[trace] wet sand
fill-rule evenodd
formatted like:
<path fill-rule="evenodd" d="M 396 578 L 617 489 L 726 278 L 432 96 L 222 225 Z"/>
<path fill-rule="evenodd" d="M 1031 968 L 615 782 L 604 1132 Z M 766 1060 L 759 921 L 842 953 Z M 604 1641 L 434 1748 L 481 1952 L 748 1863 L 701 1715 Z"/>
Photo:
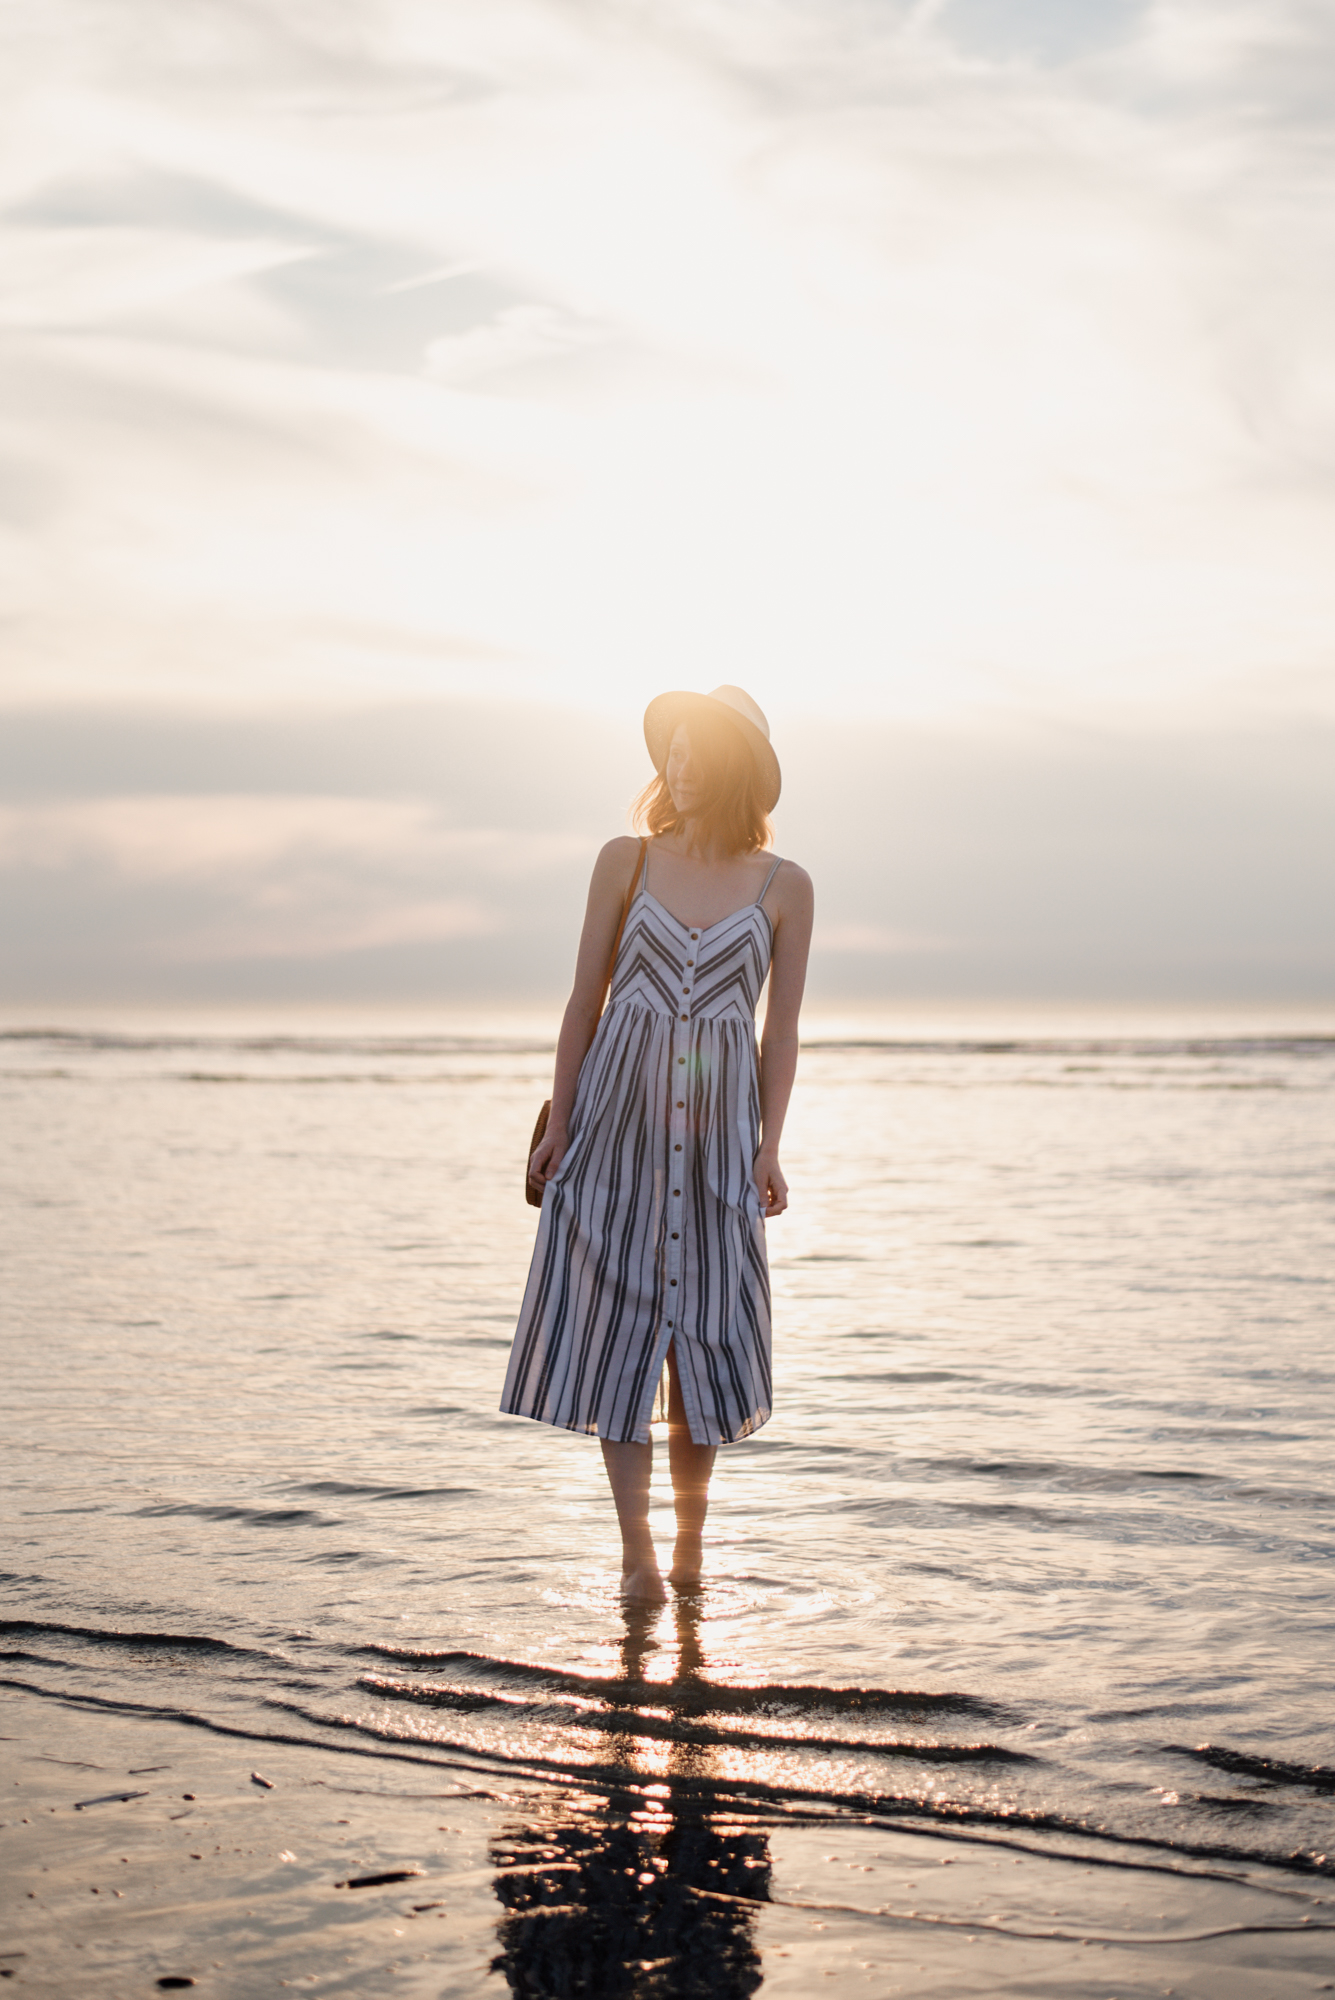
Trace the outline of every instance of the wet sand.
<path fill-rule="evenodd" d="M 126 1997 L 179 1989 L 242 1997 L 271 1992 L 635 1996 L 846 1993 L 960 1996 L 1197 1996 L 1199 2000 L 1264 2000 L 1335 1991 L 1335 1886 L 1263 1869 L 1202 1869 L 1150 1852 L 1141 1866 L 1115 1865 L 1008 1833 L 985 1839 L 850 1820 L 781 1824 L 722 1811 L 674 1826 L 665 1787 L 633 1783 L 617 1795 L 560 1785 L 481 1789 L 473 1776 L 334 1753 L 327 1744 L 281 1745 L 39 1700 L 10 1687 L 0 1697 L 4 1800 L 0 1861 L 5 1897 L 0 1973 L 18 1993 Z"/>

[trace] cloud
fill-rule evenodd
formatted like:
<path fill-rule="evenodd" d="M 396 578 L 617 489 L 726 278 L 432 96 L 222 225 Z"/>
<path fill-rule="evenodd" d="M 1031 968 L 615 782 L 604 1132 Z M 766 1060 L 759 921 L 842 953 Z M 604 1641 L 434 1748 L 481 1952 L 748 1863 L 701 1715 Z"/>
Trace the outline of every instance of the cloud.
<path fill-rule="evenodd" d="M 167 890 L 173 896 L 147 944 L 147 957 L 158 965 L 269 961 L 314 962 L 344 954 L 493 937 L 508 930 L 515 917 L 513 888 L 517 879 L 530 886 L 590 863 L 592 843 L 579 833 L 515 831 L 443 825 L 439 808 L 425 801 L 351 797 L 159 794 L 0 804 L 0 877 L 35 886 L 55 878 L 67 895 L 99 887 L 105 901 L 129 911 Z M 440 894 L 441 883 L 462 883 L 463 893 Z"/>
<path fill-rule="evenodd" d="M 238 960 L 249 963 L 267 960 L 322 961 L 349 953 L 382 951 L 387 947 L 436 943 L 494 935 L 505 927 L 500 916 L 474 899 L 456 898 L 341 913 L 325 910 L 314 917 L 298 914 L 285 905 L 247 923 L 214 924 L 186 932 L 173 942 L 168 956 L 177 960 L 203 963 Z"/>
<path fill-rule="evenodd" d="M 1335 22 L 1319 0 L 1156 0 L 1146 9 L 1134 52 L 1151 73 L 1208 94 L 1219 111 L 1227 111 L 1243 95 L 1252 108 L 1291 128 L 1302 125 L 1315 111 L 1325 123 L 1320 90 L 1314 90 L 1313 63 L 1320 65 L 1335 47 Z"/>
<path fill-rule="evenodd" d="M 0 229 L 0 259 L 6 270 L 5 294 L 0 304 L 0 325 L 49 329 L 101 325 L 156 307 L 181 295 L 212 290 L 241 278 L 275 269 L 311 253 L 266 241 L 203 241 L 191 234 L 112 227 L 49 229 Z"/>
<path fill-rule="evenodd" d="M 878 957 L 941 951 L 949 947 L 949 940 L 929 935 L 894 930 L 881 924 L 862 922 L 817 924 L 812 937 L 812 951 L 818 956 L 828 953 Z"/>
<path fill-rule="evenodd" d="M 0 1003 L 13 1007 L 124 1000 L 560 1003 L 571 975 L 592 860 L 602 842 L 625 829 L 624 808 L 646 767 L 635 733 L 508 706 L 443 702 L 288 715 L 142 708 L 129 717 L 54 708 L 10 717 L 0 744 Z M 810 984 L 812 1002 L 892 1006 L 911 999 L 1222 1001 L 1286 1006 L 1335 1002 L 1334 731 L 1306 724 L 1211 731 L 879 724 L 812 717 L 778 737 L 786 784 L 776 815 L 778 849 L 811 870 L 818 905 Z"/>
<path fill-rule="evenodd" d="M 950 4 L 561 4 L 559 0 L 354 0 L 346 7 L 31 0 L 12 14 L 0 98 L 11 139 L 0 174 L 0 318 L 10 324 L 0 454 L 15 463 L 0 570 L 9 696 L 176 691 L 261 697 L 470 689 L 633 709 L 664 680 L 766 677 L 774 706 L 798 712 L 818 669 L 825 702 L 855 714 L 1039 705 L 1092 714 L 1116 702 L 1329 712 L 1335 445 L 1335 215 L 1323 85 L 1335 47 L 1330 9 L 1302 0 L 1175 0 L 1060 8 L 1048 0 L 950 0 Z"/>
<path fill-rule="evenodd" d="M 544 304 L 509 306 L 490 321 L 469 331 L 430 341 L 425 351 L 425 367 L 431 378 L 446 382 L 465 381 L 527 363 L 558 356 L 607 340 L 607 331 Z"/>
<path fill-rule="evenodd" d="M 431 874 L 463 867 L 500 880 L 532 875 L 591 858 L 591 841 L 579 832 L 443 826 L 438 809 L 422 801 L 369 798 L 252 795 L 156 795 L 0 805 L 0 869 L 57 869 L 91 864 L 136 881 L 242 880 L 271 872 L 326 867 L 332 871 L 354 861 L 364 869 L 408 867 Z"/>
<path fill-rule="evenodd" d="M 0 866 L 60 868 L 91 863 L 143 881 L 240 875 L 319 859 L 333 865 L 354 855 L 362 860 L 397 858 L 428 845 L 477 844 L 478 835 L 451 836 L 438 830 L 431 809 L 418 803 L 338 798 L 159 795 L 144 797 L 114 797 L 0 807 Z"/>
<path fill-rule="evenodd" d="M 1068 0 L 939 0 L 939 4 L 923 9 L 942 33 L 963 49 L 994 60 L 1069 63 L 1122 46 L 1137 33 L 1148 0 L 1082 0 L 1075 6 Z"/>

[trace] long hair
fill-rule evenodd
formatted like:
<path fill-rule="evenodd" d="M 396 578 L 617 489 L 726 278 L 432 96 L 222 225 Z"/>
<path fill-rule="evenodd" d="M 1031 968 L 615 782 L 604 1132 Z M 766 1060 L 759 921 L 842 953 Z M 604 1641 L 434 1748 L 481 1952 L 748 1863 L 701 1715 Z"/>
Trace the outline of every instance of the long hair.
<path fill-rule="evenodd" d="M 744 854 L 767 848 L 772 840 L 772 828 L 760 797 L 757 767 L 740 729 L 702 707 L 687 716 L 692 756 L 700 773 L 703 803 L 694 817 L 696 844 L 707 846 L 717 844 L 725 853 Z M 674 804 L 664 774 L 659 771 L 634 800 L 631 812 L 636 829 L 651 836 L 685 832 L 687 821 Z"/>

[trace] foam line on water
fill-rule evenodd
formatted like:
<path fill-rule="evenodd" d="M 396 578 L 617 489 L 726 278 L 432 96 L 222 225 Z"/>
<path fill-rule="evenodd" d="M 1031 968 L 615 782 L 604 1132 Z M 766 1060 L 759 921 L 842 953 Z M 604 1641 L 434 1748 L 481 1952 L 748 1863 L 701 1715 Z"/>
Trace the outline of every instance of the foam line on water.
<path fill-rule="evenodd" d="M 792 1706 L 812 1712 L 957 1714 L 1010 1722 L 1022 1719 L 999 1703 L 958 1692 L 935 1692 L 783 1683 L 731 1684 L 699 1680 L 659 1681 L 584 1675 L 552 1667 L 454 1649 L 435 1650 L 368 1644 L 351 1651 L 437 1672 L 452 1668 L 520 1687 L 569 1692 L 628 1707 L 671 1707 L 680 1713 L 771 1713 L 779 1706 Z"/>
<path fill-rule="evenodd" d="M 1035 1764 L 1044 1761 L 1032 1755 L 993 1744 L 930 1744 L 796 1735 L 716 1728 L 702 1721 L 666 1721 L 642 1713 L 637 1706 L 618 1702 L 613 1709 L 563 1710 L 561 1725 L 621 1734 L 629 1733 L 658 1741 L 674 1741 L 771 1751 L 821 1750 L 906 1758 L 929 1762 Z M 358 1685 L 383 1697 L 462 1712 L 496 1707 L 513 1716 L 541 1716 L 539 1705 L 504 1694 L 485 1695 L 436 1685 L 400 1682 L 370 1675 L 360 1677 Z M 654 1709 L 667 1706 L 655 1692 L 647 1704 Z"/>

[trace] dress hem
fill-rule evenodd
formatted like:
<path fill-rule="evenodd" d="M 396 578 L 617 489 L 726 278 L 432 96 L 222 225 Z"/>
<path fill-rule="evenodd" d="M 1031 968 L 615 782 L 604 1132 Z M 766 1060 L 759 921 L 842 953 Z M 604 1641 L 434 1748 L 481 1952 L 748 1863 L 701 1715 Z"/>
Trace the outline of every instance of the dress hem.
<path fill-rule="evenodd" d="M 574 1435 L 583 1435 L 603 1441 L 617 1443 L 631 1443 L 652 1442 L 652 1437 L 637 1436 L 630 1438 L 606 1438 L 596 1424 L 584 1424 L 536 1415 L 528 1411 L 508 1410 L 503 1405 L 498 1407 L 498 1413 L 564 1431 Z M 767 1424 L 773 1418 L 771 1411 L 750 1421 L 733 1436 L 712 1438 L 706 1442 L 720 1448 L 744 1442 Z M 667 1418 L 654 1419 L 651 1427 L 666 1428 Z"/>

